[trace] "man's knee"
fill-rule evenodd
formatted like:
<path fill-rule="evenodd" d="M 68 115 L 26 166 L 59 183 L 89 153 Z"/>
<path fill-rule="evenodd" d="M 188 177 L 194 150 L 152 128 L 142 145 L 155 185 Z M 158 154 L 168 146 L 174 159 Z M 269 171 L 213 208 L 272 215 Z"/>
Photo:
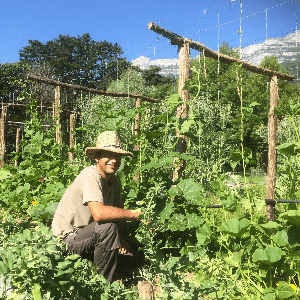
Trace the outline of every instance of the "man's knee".
<path fill-rule="evenodd" d="M 95 227 L 95 231 L 98 232 L 102 232 L 104 231 L 111 234 L 119 232 L 118 231 L 118 226 L 117 224 L 113 222 L 108 222 L 110 223 L 105 223 L 101 224 L 97 223 Z"/>

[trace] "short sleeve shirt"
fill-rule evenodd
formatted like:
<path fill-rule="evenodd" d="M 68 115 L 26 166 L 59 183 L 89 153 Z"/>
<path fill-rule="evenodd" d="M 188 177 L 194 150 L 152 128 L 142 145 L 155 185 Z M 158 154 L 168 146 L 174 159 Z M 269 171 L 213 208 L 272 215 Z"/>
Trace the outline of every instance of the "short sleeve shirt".
<path fill-rule="evenodd" d="M 109 179 L 108 184 L 106 184 L 95 166 L 91 166 L 86 168 L 79 174 L 71 185 L 67 189 L 59 203 L 55 213 L 52 225 L 52 231 L 55 236 L 63 236 L 77 228 L 86 226 L 94 221 L 90 210 L 88 206 L 88 202 L 100 202 L 107 206 L 123 207 L 120 188 L 120 184 L 118 178 L 114 175 Z"/>

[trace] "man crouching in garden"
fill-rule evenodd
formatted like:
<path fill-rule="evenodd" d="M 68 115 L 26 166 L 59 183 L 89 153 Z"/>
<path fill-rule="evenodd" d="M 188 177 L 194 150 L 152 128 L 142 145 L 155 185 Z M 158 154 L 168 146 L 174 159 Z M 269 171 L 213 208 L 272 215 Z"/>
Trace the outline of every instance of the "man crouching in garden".
<path fill-rule="evenodd" d="M 133 156 L 131 152 L 123 150 L 120 139 L 115 131 L 105 131 L 98 136 L 96 147 L 90 147 L 86 148 L 85 153 L 88 158 L 95 160 L 96 164 L 84 169 L 67 189 L 59 203 L 52 224 L 53 235 L 60 237 L 68 246 L 68 251 L 81 255 L 88 253 L 93 253 L 93 261 L 99 268 L 99 273 L 105 276 L 108 282 L 112 282 L 117 264 L 117 256 L 118 252 L 125 253 L 129 250 L 129 246 L 125 239 L 125 222 L 131 220 L 137 220 L 141 212 L 134 213 L 131 211 L 123 208 L 119 181 L 115 174 L 120 167 L 122 155 Z"/>

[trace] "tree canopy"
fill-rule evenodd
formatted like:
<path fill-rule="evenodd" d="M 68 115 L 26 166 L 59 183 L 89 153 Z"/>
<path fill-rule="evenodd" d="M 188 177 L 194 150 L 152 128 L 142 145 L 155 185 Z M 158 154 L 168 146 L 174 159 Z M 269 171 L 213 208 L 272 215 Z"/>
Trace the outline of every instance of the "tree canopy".
<path fill-rule="evenodd" d="M 95 88 L 106 89 L 110 82 L 115 79 L 121 74 L 123 70 L 128 68 L 130 64 L 125 58 L 121 57 L 123 53 L 122 49 L 117 43 L 113 44 L 107 41 L 95 42 L 87 32 L 81 36 L 74 37 L 67 35 L 59 35 L 58 39 L 49 40 L 44 44 L 37 40 L 29 40 L 29 45 L 22 48 L 19 52 L 21 62 L 26 62 L 32 66 L 45 64 L 52 68 L 55 75 L 55 79 L 66 82 Z"/>

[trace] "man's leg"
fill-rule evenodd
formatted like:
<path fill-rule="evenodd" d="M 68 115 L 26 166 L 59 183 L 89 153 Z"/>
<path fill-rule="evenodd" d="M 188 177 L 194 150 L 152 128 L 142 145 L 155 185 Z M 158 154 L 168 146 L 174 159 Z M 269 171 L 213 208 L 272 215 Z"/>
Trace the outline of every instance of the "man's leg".
<path fill-rule="evenodd" d="M 98 224 L 98 222 L 94 222 L 79 230 L 77 234 L 72 236 L 72 234 L 67 237 L 64 241 L 68 246 L 68 250 L 73 253 L 81 255 L 86 252 L 92 252 L 94 255 L 94 262 L 99 268 L 99 273 L 103 275 L 107 279 L 108 283 L 113 281 L 113 277 L 117 264 L 117 254 L 118 250 L 121 246 L 120 239 L 118 231 L 118 226 L 114 223 L 110 223 Z"/>

